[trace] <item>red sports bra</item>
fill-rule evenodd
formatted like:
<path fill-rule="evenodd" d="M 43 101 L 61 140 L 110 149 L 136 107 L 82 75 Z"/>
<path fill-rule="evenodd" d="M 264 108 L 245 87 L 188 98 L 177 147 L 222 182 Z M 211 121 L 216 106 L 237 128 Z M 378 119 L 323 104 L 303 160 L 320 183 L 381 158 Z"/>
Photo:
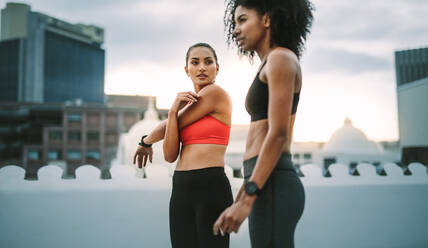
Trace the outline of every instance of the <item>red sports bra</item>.
<path fill-rule="evenodd" d="M 181 141 L 183 145 L 194 144 L 213 144 L 228 145 L 229 138 L 230 134 L 230 126 L 226 125 L 209 114 L 195 122 L 187 126 L 180 131 L 180 135 Z"/>

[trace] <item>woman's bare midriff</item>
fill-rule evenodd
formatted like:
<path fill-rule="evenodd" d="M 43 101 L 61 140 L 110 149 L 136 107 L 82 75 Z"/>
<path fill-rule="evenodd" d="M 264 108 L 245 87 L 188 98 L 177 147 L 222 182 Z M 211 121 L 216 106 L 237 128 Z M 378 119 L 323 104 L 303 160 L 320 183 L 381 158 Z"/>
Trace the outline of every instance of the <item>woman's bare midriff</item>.
<path fill-rule="evenodd" d="M 243 160 L 246 160 L 254 157 L 259 155 L 261 149 L 269 128 L 268 121 L 267 119 L 251 122 L 247 138 L 246 147 Z M 282 148 L 282 152 L 286 152 L 289 153 L 291 144 L 295 115 L 292 115 L 290 119 L 290 124 L 289 131 L 292 135 L 289 135 L 289 139 L 285 142 Z"/>
<path fill-rule="evenodd" d="M 206 168 L 211 167 L 217 167 L 224 166 L 225 162 L 224 157 L 225 157 L 226 147 L 225 145 L 209 144 L 192 144 L 183 146 L 178 163 L 177 162 L 176 170 L 190 170 Z"/>

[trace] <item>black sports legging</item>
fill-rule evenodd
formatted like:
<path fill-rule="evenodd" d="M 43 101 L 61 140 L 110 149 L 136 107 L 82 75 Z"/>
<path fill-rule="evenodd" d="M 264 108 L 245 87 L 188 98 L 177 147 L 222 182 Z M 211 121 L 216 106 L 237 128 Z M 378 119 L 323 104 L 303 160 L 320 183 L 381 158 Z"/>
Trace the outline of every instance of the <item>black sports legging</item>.
<path fill-rule="evenodd" d="M 223 167 L 210 167 L 208 168 L 184 171 L 175 171 L 173 177 L 173 185 L 169 209 L 170 231 L 171 242 L 173 248 L 218 248 L 229 247 L 229 235 L 221 236 L 222 235 L 213 236 L 213 226 L 215 221 L 223 211 L 233 203 L 233 197 L 230 184 Z"/>
<path fill-rule="evenodd" d="M 296 226 L 302 215 L 305 203 L 305 195 L 304 188 L 294 167 L 289 153 L 282 153 L 274 169 L 254 203 L 249 219 L 249 229 L 252 248 L 294 248 L 294 234 Z M 246 181 L 250 178 L 255 167 L 258 156 L 244 161 L 244 175 Z"/>

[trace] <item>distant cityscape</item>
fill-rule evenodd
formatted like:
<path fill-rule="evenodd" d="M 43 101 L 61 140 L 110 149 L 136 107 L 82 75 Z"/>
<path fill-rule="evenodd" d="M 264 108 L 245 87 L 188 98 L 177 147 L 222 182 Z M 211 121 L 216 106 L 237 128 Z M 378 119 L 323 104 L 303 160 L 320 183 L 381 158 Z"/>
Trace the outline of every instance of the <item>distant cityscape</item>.
<path fill-rule="evenodd" d="M 156 102 L 156 97 L 150 96 L 105 95 L 104 90 L 105 60 L 104 29 L 93 25 L 72 24 L 38 12 L 33 12 L 28 4 L 9 2 L 1 12 L 0 59 L 0 168 L 11 164 L 20 166 L 26 170 L 25 179 L 36 180 L 38 169 L 48 164 L 56 164 L 64 167 L 63 178 L 75 178 L 75 169 L 84 164 L 96 165 L 101 171 L 102 178 L 108 179 L 110 166 L 117 153 L 120 135 L 127 132 L 138 122 L 143 120 L 150 101 Z M 347 164 L 351 170 L 358 163 L 364 162 L 378 165 L 385 161 L 395 162 L 404 167 L 413 162 L 419 162 L 428 166 L 428 117 L 426 109 L 428 105 L 428 47 L 395 52 L 395 62 L 399 131 L 400 140 L 395 142 L 375 142 L 368 139 L 363 132 L 354 127 L 350 119 L 344 120 L 343 127 L 336 131 L 327 143 L 292 143 L 293 160 L 297 166 L 310 163 L 319 164 L 326 172 L 329 165 L 336 163 Z M 240 169 L 247 127 L 236 125 L 232 129 L 231 141 L 225 161 L 236 170 Z M 154 103 L 159 120 L 167 118 L 167 109 L 157 109 Z"/>
<path fill-rule="evenodd" d="M 7 3 L 6 8 L 1 10 L 0 68 L 0 167 L 11 164 L 23 167 L 26 171 L 25 179 L 37 179 L 37 172 L 40 167 L 52 163 L 65 166 L 63 178 L 75 178 L 75 168 L 84 164 L 91 164 L 106 172 L 102 177 L 109 178 L 108 171 L 111 160 L 115 157 L 120 134 L 127 131 L 137 122 L 142 119 L 150 97 L 140 96 L 104 95 L 105 51 L 102 47 L 104 40 L 104 29 L 92 25 L 72 24 L 44 14 L 32 11 L 29 5 L 18 3 Z M 160 118 L 167 117 L 167 110 L 157 110 Z"/>

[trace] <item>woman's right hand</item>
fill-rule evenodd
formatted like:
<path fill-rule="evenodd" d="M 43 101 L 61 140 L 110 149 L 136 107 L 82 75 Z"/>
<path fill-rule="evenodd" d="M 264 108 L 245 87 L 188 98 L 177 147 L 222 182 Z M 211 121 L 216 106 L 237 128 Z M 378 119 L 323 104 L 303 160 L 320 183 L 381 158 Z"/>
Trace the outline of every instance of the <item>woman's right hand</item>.
<path fill-rule="evenodd" d="M 138 163 L 138 168 L 142 168 L 142 165 L 146 166 L 147 160 L 148 158 L 151 163 L 152 163 L 153 150 L 152 147 L 145 147 L 138 145 L 138 147 L 134 155 L 133 163 L 134 165 L 137 159 Z"/>
<path fill-rule="evenodd" d="M 176 97 L 176 98 L 171 107 L 170 110 L 176 113 L 181 109 L 186 106 L 189 102 L 193 103 L 198 101 L 199 95 L 193 92 L 189 91 L 185 92 L 179 92 Z"/>

